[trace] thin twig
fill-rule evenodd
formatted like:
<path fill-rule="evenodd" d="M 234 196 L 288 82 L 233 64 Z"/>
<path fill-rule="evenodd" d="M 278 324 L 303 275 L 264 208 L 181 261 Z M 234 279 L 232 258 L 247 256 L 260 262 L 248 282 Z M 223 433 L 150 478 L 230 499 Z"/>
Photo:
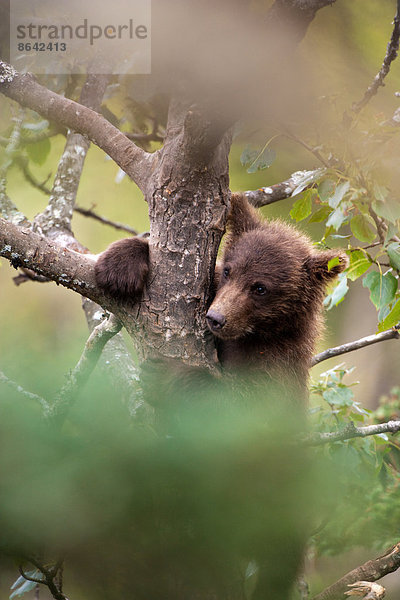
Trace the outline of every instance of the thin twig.
<path fill-rule="evenodd" d="M 388 422 L 361 427 L 356 427 L 352 421 L 341 430 L 334 432 L 315 433 L 308 437 L 305 441 L 307 445 L 316 446 L 338 441 L 342 441 L 350 439 L 388 433 L 397 433 L 400 429 L 400 421 L 393 420 Z"/>
<path fill-rule="evenodd" d="M 126 232 L 136 236 L 138 233 L 136 230 L 127 225 L 117 222 L 112 221 L 96 213 L 91 209 L 86 209 L 82 207 L 75 206 L 74 211 L 84 216 L 89 217 L 102 223 L 113 227 L 118 230 L 126 231 Z"/>
<path fill-rule="evenodd" d="M 3 162 L 0 166 L 0 214 L 15 224 L 27 226 L 29 223 L 28 219 L 19 211 L 17 207 L 8 196 L 6 190 L 6 178 L 8 169 L 13 163 L 20 144 L 21 130 L 25 111 L 20 108 L 18 116 L 14 120 L 15 123 L 4 152 L 4 158 Z"/>
<path fill-rule="evenodd" d="M 327 169 L 331 166 L 329 162 L 323 157 L 317 148 L 311 146 L 295 134 L 290 131 L 285 127 L 286 131 L 282 135 L 289 139 L 294 141 L 305 148 L 309 152 L 315 156 Z"/>
<path fill-rule="evenodd" d="M 18 568 L 19 572 L 22 577 L 28 581 L 30 581 L 39 584 L 43 584 L 45 580 L 41 579 L 32 577 L 26 574 L 24 570 L 23 569 L 22 565 L 19 565 Z"/>
<path fill-rule="evenodd" d="M 18 286 L 28 281 L 33 281 L 41 283 L 48 283 L 50 280 L 46 277 L 39 275 L 30 269 L 26 269 L 21 267 L 18 275 L 13 278 L 13 283 Z"/>
<path fill-rule="evenodd" d="M 51 195 L 51 189 L 46 186 L 46 184 L 52 175 L 50 173 L 47 178 L 43 182 L 39 182 L 33 175 L 29 169 L 28 162 L 26 158 L 21 156 L 16 158 L 16 164 L 20 167 L 25 178 L 32 186 L 38 189 L 47 195 Z"/>
<path fill-rule="evenodd" d="M 10 379 L 0 370 L 0 383 L 6 385 L 15 391 L 22 396 L 30 400 L 33 400 L 39 403 L 42 407 L 43 411 L 47 411 L 49 409 L 49 405 L 47 401 L 41 397 L 24 389 L 24 388 L 14 381 Z"/>
<path fill-rule="evenodd" d="M 140 142 L 149 142 L 153 141 L 158 142 L 162 142 L 164 141 L 164 137 L 163 137 L 158 134 L 154 132 L 152 132 L 147 134 L 143 133 L 127 133 L 125 134 L 130 140 Z"/>
<path fill-rule="evenodd" d="M 374 95 L 376 95 L 380 86 L 384 86 L 384 80 L 389 72 L 392 63 L 397 57 L 399 48 L 400 30 L 400 0 L 397 0 L 397 12 L 393 22 L 394 25 L 390 41 L 387 47 L 387 51 L 381 68 L 371 84 L 366 91 L 362 99 L 358 102 L 353 104 L 352 109 L 355 113 L 359 113 L 363 107 L 367 104 Z"/>
<path fill-rule="evenodd" d="M 381 556 L 367 562 L 346 574 L 346 575 L 313 598 L 312 600 L 342 600 L 343 596 L 349 585 L 361 581 L 366 581 L 373 582 L 378 580 L 386 575 L 395 571 L 400 567 L 400 542 L 394 546 L 390 548 Z"/>
<path fill-rule="evenodd" d="M 365 337 L 336 347 L 330 348 L 314 356 L 312 360 L 311 366 L 314 366 L 319 363 L 330 358 L 344 354 L 373 344 L 391 339 L 399 339 L 400 335 L 399 328 L 400 330 L 400 324 L 392 328 L 383 332 Z"/>

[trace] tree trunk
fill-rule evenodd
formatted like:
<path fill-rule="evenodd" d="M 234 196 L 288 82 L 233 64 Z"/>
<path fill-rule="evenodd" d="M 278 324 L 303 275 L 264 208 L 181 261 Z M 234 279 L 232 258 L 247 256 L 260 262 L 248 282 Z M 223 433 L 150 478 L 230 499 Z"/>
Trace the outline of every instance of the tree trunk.
<path fill-rule="evenodd" d="M 140 359 L 159 356 L 179 359 L 190 365 L 212 367 L 215 363 L 215 348 L 213 338 L 206 330 L 205 317 L 210 300 L 215 262 L 221 239 L 224 232 L 227 213 L 229 188 L 228 159 L 231 137 L 229 133 L 222 136 L 222 140 L 215 150 L 210 150 L 207 141 L 196 136 L 196 130 L 188 120 L 194 113 L 182 104 L 171 102 L 166 141 L 155 162 L 154 173 L 146 194 L 150 219 L 150 252 L 151 266 L 146 293 L 131 322 L 124 324 L 136 341 Z M 196 114 L 195 119 L 203 117 Z"/>

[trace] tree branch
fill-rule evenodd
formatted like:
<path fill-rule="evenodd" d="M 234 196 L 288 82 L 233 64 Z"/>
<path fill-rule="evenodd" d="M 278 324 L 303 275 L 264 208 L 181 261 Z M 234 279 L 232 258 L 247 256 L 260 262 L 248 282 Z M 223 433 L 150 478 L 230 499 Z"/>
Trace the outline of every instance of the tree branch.
<path fill-rule="evenodd" d="M 315 446 L 338 441 L 342 441 L 354 438 L 365 437 L 386 433 L 396 433 L 400 431 L 400 420 L 394 420 L 383 423 L 361 427 L 356 427 L 352 421 L 345 427 L 342 430 L 334 432 L 316 433 L 309 436 L 306 440 L 307 445 Z"/>
<path fill-rule="evenodd" d="M 112 312 L 122 315 L 126 314 L 126 309 L 110 297 L 106 297 L 102 291 L 97 287 L 94 274 L 94 260 L 69 248 L 64 247 L 45 237 L 33 232 L 29 229 L 18 227 L 0 217 L 0 256 L 8 259 L 15 268 L 22 267 L 29 269 L 76 292 L 97 302 Z"/>
<path fill-rule="evenodd" d="M 86 343 L 82 354 L 75 368 L 69 373 L 67 381 L 60 391 L 56 396 L 55 401 L 49 412 L 46 416 L 62 421 L 73 402 L 80 389 L 84 386 L 94 369 L 100 357 L 106 343 L 121 330 L 122 324 L 113 315 L 109 315 L 109 317 L 104 319 L 92 331 Z"/>
<path fill-rule="evenodd" d="M 22 396 L 30 400 L 34 400 L 40 404 L 44 412 L 45 412 L 49 409 L 49 405 L 47 401 L 41 397 L 24 389 L 24 388 L 14 381 L 10 379 L 0 370 L 0 383 L 6 385 L 12 389 L 17 392 Z"/>
<path fill-rule="evenodd" d="M 34 187 L 38 189 L 47 195 L 51 195 L 51 190 L 45 185 L 50 178 L 51 174 L 50 173 L 45 180 L 41 182 L 36 179 L 31 172 L 29 168 L 29 162 L 27 158 L 23 155 L 17 157 L 15 162 L 20 168 L 26 180 Z"/>
<path fill-rule="evenodd" d="M 30 556 L 27 560 L 33 564 L 43 575 L 44 579 L 41 581 L 36 581 L 35 579 L 31 579 L 23 574 L 21 567 L 19 572 L 27 579 L 47 586 L 51 594 L 55 600 L 68 600 L 67 598 L 58 587 L 54 581 L 59 569 L 58 565 L 61 563 L 57 563 L 56 568 L 47 568 L 34 558 Z"/>
<path fill-rule="evenodd" d="M 82 207 L 75 206 L 74 211 L 86 217 L 88 217 L 98 221 L 103 224 L 111 226 L 116 229 L 124 231 L 132 235 L 137 236 L 138 232 L 134 229 L 124 224 L 117 222 L 112 221 L 96 213 L 90 209 L 86 209 Z"/>
<path fill-rule="evenodd" d="M 52 234 L 58 237 L 61 232 L 71 234 L 71 224 L 76 197 L 84 164 L 90 145 L 89 140 L 79 133 L 68 131 L 66 144 L 58 166 L 47 207 L 43 212 L 35 217 L 33 224 L 33 230 L 52 236 Z M 99 109 L 107 86 L 108 76 L 89 75 L 82 89 L 80 100 L 82 105 L 95 111 Z"/>
<path fill-rule="evenodd" d="M 400 324 L 392 328 L 378 334 L 368 336 L 355 341 L 344 344 L 336 347 L 330 348 L 318 354 L 313 357 L 311 366 L 314 366 L 319 363 L 330 358 L 344 354 L 380 342 L 392 339 L 399 339 L 400 335 L 399 328 L 400 330 Z"/>
<path fill-rule="evenodd" d="M 380 86 L 384 86 L 384 79 L 389 72 L 392 63 L 396 58 L 399 50 L 400 28 L 400 1 L 398 0 L 397 3 L 397 12 L 393 22 L 394 26 L 391 37 L 383 63 L 378 73 L 375 77 L 372 84 L 367 89 L 362 99 L 358 102 L 353 104 L 352 109 L 355 113 L 359 113 L 363 107 L 367 104 L 374 95 L 376 95 Z"/>
<path fill-rule="evenodd" d="M 14 119 L 15 123 L 10 137 L 7 141 L 4 154 L 5 156 L 3 163 L 0 167 L 0 212 L 4 218 L 8 219 L 16 225 L 29 225 L 29 221 L 18 209 L 8 196 L 6 190 L 6 177 L 8 169 L 12 164 L 20 143 L 21 129 L 24 114 L 21 109 L 18 117 Z"/>
<path fill-rule="evenodd" d="M 291 32 L 290 39 L 287 40 L 287 44 L 295 45 L 303 38 L 309 25 L 314 18 L 318 10 L 333 4 L 337 0 L 275 0 L 268 14 L 268 23 L 270 27 L 284 27 Z"/>
<path fill-rule="evenodd" d="M 45 211 L 35 219 L 35 224 L 40 233 L 44 232 L 52 238 L 50 245 L 60 253 L 60 247 L 54 244 L 58 242 L 67 249 L 62 258 L 68 255 L 68 250 L 78 251 L 80 255 L 74 252 L 70 255 L 74 260 L 78 257 L 83 260 L 86 250 L 74 237 L 70 228 L 70 222 L 85 158 L 89 145 L 88 140 L 80 134 L 69 132 L 64 152 L 58 168 L 49 204 Z M 80 360 L 56 398 L 54 404 L 47 412 L 47 416 L 63 417 L 79 389 L 87 380 L 94 368 L 107 341 L 120 329 L 121 325 L 109 326 L 104 323 L 99 325 L 99 319 L 91 319 L 93 311 L 103 319 L 104 311 L 99 305 L 87 300 L 83 305 L 90 329 L 96 328 L 90 337 Z M 140 399 L 133 399 L 133 392 L 137 392 L 137 388 L 134 384 L 137 380 L 137 374 L 133 367 L 132 360 L 128 353 L 123 340 L 114 338 L 110 352 L 106 352 L 108 358 L 109 368 L 113 371 L 114 379 L 129 380 L 129 393 L 125 391 L 123 395 L 132 415 L 141 403 Z M 96 109 L 100 107 L 107 81 L 105 77 L 89 76 L 82 90 L 80 101 L 86 106 Z M 58 259 L 58 273 L 62 273 L 61 279 L 55 278 L 56 282 L 74 288 L 68 281 L 69 275 L 68 267 Z M 100 297 L 93 296 L 80 290 L 84 294 L 123 316 L 127 316 L 127 312 L 110 303 L 109 307 Z M 14 251 L 11 255 L 14 266 L 21 262 Z M 49 239 L 39 238 L 41 243 L 49 243 Z M 93 272 L 89 273 L 90 282 L 93 283 Z M 29 234 L 32 240 L 38 241 L 34 234 Z M 89 270 L 94 266 L 91 260 L 88 264 Z M 46 270 L 46 276 L 54 280 L 50 273 Z M 41 263 L 39 272 L 44 272 Z M 32 278 L 31 272 L 24 269 Z M 23 265 L 27 266 L 26 257 Z M 36 250 L 33 258 L 37 258 Z M 114 359 L 118 354 L 119 360 Z M 75 271 L 72 265 L 71 272 Z M 42 274 L 41 280 L 45 279 Z"/>
<path fill-rule="evenodd" d="M 99 305 L 116 314 L 117 318 L 126 319 L 132 318 L 132 306 L 123 306 L 112 298 L 104 296 L 103 291 L 97 288 L 94 275 L 94 262 L 91 258 L 67 248 L 61 246 L 45 237 L 35 233 L 28 229 L 19 228 L 0 218 L 0 255 L 8 259 L 14 267 L 18 267 L 22 265 L 80 294 L 84 297 L 93 300 L 93 311 L 97 314 L 103 315 L 103 309 Z M 131 414 L 135 414 L 143 405 L 143 400 L 134 397 L 138 387 L 137 383 L 138 377 L 122 339 L 115 338 L 112 342 L 114 347 L 108 355 L 106 346 L 107 369 L 111 371 L 114 380 L 121 383 L 121 392 Z M 98 324 L 98 319 L 94 318 L 84 302 L 85 313 L 90 323 Z M 119 360 L 114 359 L 118 354 Z M 75 246 L 80 247 L 77 241 Z"/>
<path fill-rule="evenodd" d="M 22 565 L 19 565 L 18 568 L 20 575 L 26 580 L 35 583 L 39 584 L 43 584 L 45 582 L 44 581 L 41 577 L 41 579 L 34 577 L 29 576 L 23 569 Z"/>
<path fill-rule="evenodd" d="M 260 188 L 256 190 L 243 192 L 250 204 L 257 208 L 271 204 L 291 197 L 293 193 L 299 185 L 300 180 L 304 178 L 308 173 L 310 179 L 316 179 L 324 175 L 325 169 L 320 168 L 313 171 L 299 171 L 292 174 L 288 180 L 266 187 Z"/>
<path fill-rule="evenodd" d="M 323 157 L 317 148 L 311 146 L 306 142 L 295 134 L 296 133 L 291 132 L 287 126 L 285 126 L 285 131 L 282 135 L 291 140 L 297 143 L 303 147 L 314 156 L 317 160 L 323 164 L 325 168 L 329 168 L 331 166 L 328 160 Z"/>
<path fill-rule="evenodd" d="M 388 574 L 397 570 L 400 566 L 400 542 L 394 546 L 388 549 L 385 554 L 367 562 L 348 573 L 335 583 L 316 596 L 311 600 L 343 600 L 345 591 L 347 590 L 348 586 L 359 581 L 366 581 L 373 582 L 378 580 Z"/>
<path fill-rule="evenodd" d="M 63 97 L 49 90 L 37 83 L 31 74 L 19 74 L 9 65 L 0 60 L 0 92 L 22 105 L 34 110 L 51 121 L 56 121 L 58 125 L 69 128 L 86 136 L 109 155 L 131 178 L 140 188 L 144 190 L 150 174 L 149 168 L 152 161 L 152 156 L 137 146 L 101 115 L 78 103 Z"/>
<path fill-rule="evenodd" d="M 131 416 L 136 417 L 140 416 L 143 412 L 146 416 L 152 409 L 143 401 L 138 371 L 133 363 L 132 358 L 122 337 L 121 334 L 116 334 L 106 345 L 99 360 L 101 370 L 106 372 L 109 377 L 112 384 L 118 387 L 118 391 L 124 404 L 127 408 Z M 89 330 L 93 330 L 103 317 L 104 313 L 102 309 L 92 301 L 83 298 L 83 307 L 88 324 Z"/>

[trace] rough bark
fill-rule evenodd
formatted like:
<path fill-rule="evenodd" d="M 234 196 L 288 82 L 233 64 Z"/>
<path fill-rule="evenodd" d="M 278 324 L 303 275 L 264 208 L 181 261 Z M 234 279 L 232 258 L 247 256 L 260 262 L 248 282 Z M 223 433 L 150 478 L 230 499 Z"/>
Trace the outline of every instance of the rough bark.
<path fill-rule="evenodd" d="M 214 365 L 214 343 L 211 336 L 206 333 L 205 316 L 210 299 L 213 271 L 218 248 L 224 231 L 228 204 L 228 156 L 230 145 L 230 133 L 225 134 L 221 143 L 215 147 L 218 138 L 209 137 L 193 125 L 194 116 L 190 115 L 190 127 L 187 120 L 188 106 L 179 102 L 172 102 L 169 117 L 168 128 L 164 147 L 158 154 L 151 190 L 147 196 L 150 220 L 150 248 L 151 270 L 146 294 L 138 312 L 137 323 L 126 323 L 128 330 L 138 338 L 138 349 L 142 357 L 157 356 L 182 359 L 192 365 Z"/>
<path fill-rule="evenodd" d="M 350 585 L 360 580 L 374 582 L 380 579 L 386 575 L 395 571 L 400 567 L 400 544 L 397 544 L 386 551 L 385 554 L 367 562 L 348 573 L 336 582 L 312 599 L 313 600 L 345 600 L 346 596 L 345 593 Z"/>
<path fill-rule="evenodd" d="M 7 258 L 15 268 L 24 267 L 48 278 L 98 303 L 118 316 L 126 317 L 128 310 L 110 298 L 105 297 L 102 291 L 96 285 L 94 274 L 94 261 L 80 252 L 80 247 L 77 247 L 78 252 L 63 246 L 25 228 L 20 228 L 5 220 L 0 218 L 0 257 Z"/>

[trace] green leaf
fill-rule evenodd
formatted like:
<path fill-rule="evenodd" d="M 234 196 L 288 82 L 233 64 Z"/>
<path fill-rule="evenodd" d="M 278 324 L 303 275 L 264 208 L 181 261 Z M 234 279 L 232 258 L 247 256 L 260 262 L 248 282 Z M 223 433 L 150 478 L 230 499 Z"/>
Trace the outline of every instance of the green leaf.
<path fill-rule="evenodd" d="M 391 264 L 395 269 L 400 270 L 400 244 L 397 242 L 393 242 L 388 245 L 387 250 L 387 251 L 390 261 Z"/>
<path fill-rule="evenodd" d="M 44 164 L 50 152 L 51 148 L 51 144 L 49 139 L 45 138 L 44 140 L 31 144 L 27 145 L 26 150 L 29 157 L 33 162 L 39 165 Z"/>
<path fill-rule="evenodd" d="M 339 276 L 339 282 L 330 294 L 325 298 L 324 302 L 324 306 L 326 306 L 327 310 L 331 310 L 335 306 L 342 302 L 349 288 L 347 284 L 347 278 L 345 273 L 341 273 Z"/>
<path fill-rule="evenodd" d="M 243 167 L 251 163 L 255 160 L 258 155 L 258 150 L 252 149 L 251 145 L 246 145 L 240 157 L 240 161 Z"/>
<path fill-rule="evenodd" d="M 351 281 L 355 281 L 357 279 L 366 272 L 372 263 L 367 257 L 361 250 L 356 250 L 348 253 L 350 260 L 350 264 L 347 270 L 347 276 Z"/>
<path fill-rule="evenodd" d="M 380 306 L 382 307 L 392 303 L 395 298 L 396 293 L 398 285 L 398 280 L 390 273 L 386 273 L 382 278 L 381 304 Z"/>
<path fill-rule="evenodd" d="M 335 257 L 328 261 L 328 272 L 332 270 L 332 268 L 340 264 L 340 260 L 339 257 Z"/>
<path fill-rule="evenodd" d="M 266 169 L 268 167 L 273 163 L 276 157 L 276 153 L 266 145 L 262 150 L 254 149 L 248 145 L 244 149 L 240 158 L 241 164 L 244 166 L 248 166 L 247 171 L 249 173 L 254 173 L 260 170 Z"/>
<path fill-rule="evenodd" d="M 298 222 L 303 220 L 311 214 L 312 206 L 312 190 L 307 190 L 293 205 L 292 209 L 290 212 L 290 217 Z"/>
<path fill-rule="evenodd" d="M 328 202 L 329 198 L 333 195 L 335 188 L 335 183 L 333 180 L 329 179 L 325 179 L 319 184 L 318 189 L 318 194 L 322 202 Z"/>
<path fill-rule="evenodd" d="M 25 580 L 25 583 L 24 583 L 19 587 L 15 589 L 13 593 L 9 596 L 10 600 L 14 600 L 13 599 L 31 591 L 36 587 L 37 583 L 31 581 Z"/>
<path fill-rule="evenodd" d="M 347 181 L 337 185 L 334 193 L 328 200 L 329 206 L 332 208 L 336 209 L 349 189 L 350 185 L 349 181 Z"/>
<path fill-rule="evenodd" d="M 390 312 L 390 305 L 386 305 L 378 310 L 378 322 L 380 322 L 384 320 L 388 315 Z"/>
<path fill-rule="evenodd" d="M 326 223 L 326 227 L 333 227 L 337 232 L 343 224 L 347 219 L 347 215 L 345 215 L 343 211 L 343 207 L 339 207 L 331 213 Z"/>
<path fill-rule="evenodd" d="M 343 385 L 338 385 L 340 386 L 329 388 L 323 392 L 323 399 L 330 404 L 341 406 L 351 406 L 354 395 L 353 391 L 349 388 Z"/>
<path fill-rule="evenodd" d="M 331 210 L 329 206 L 321 206 L 315 213 L 310 216 L 309 223 L 317 223 L 325 221 L 327 219 L 331 212 Z"/>
<path fill-rule="evenodd" d="M 385 237 L 384 245 L 386 246 L 395 235 L 397 235 L 398 230 L 396 225 L 392 223 L 389 223 L 388 226 Z"/>
<path fill-rule="evenodd" d="M 395 200 L 386 200 L 385 202 L 381 201 L 373 201 L 372 206 L 377 215 L 387 220 L 392 223 L 395 223 L 400 217 L 400 202 Z"/>
<path fill-rule="evenodd" d="M 394 300 L 398 283 L 396 278 L 391 273 L 387 273 L 384 275 L 375 271 L 372 271 L 363 278 L 363 286 L 370 290 L 370 298 L 375 307 L 379 310 Z"/>
<path fill-rule="evenodd" d="M 379 201 L 385 202 L 388 194 L 388 189 L 383 186 L 379 185 L 378 183 L 374 183 L 373 188 L 375 199 Z"/>
<path fill-rule="evenodd" d="M 398 300 L 392 309 L 383 321 L 379 325 L 378 330 L 379 332 L 387 330 L 396 325 L 400 322 L 400 300 Z"/>
<path fill-rule="evenodd" d="M 359 241 L 370 243 L 374 240 L 376 236 L 376 232 L 369 227 L 371 226 L 375 228 L 375 224 L 372 218 L 366 215 L 358 214 L 351 218 L 350 227 L 353 234 Z"/>
<path fill-rule="evenodd" d="M 307 187 L 312 183 L 318 180 L 324 173 L 326 169 L 318 169 L 314 171 L 299 171 L 292 174 L 292 179 L 296 185 L 296 187 L 291 195 L 293 197 L 300 193 Z"/>
<path fill-rule="evenodd" d="M 22 576 L 20 576 L 14 583 L 11 587 L 11 590 L 15 590 L 13 592 L 9 597 L 11 600 L 31 591 L 36 587 L 37 583 L 29 580 Z M 42 579 L 43 577 L 39 571 L 40 570 L 36 569 L 31 571 L 27 571 L 26 574 L 29 578 L 30 577 L 37 579 Z"/>

